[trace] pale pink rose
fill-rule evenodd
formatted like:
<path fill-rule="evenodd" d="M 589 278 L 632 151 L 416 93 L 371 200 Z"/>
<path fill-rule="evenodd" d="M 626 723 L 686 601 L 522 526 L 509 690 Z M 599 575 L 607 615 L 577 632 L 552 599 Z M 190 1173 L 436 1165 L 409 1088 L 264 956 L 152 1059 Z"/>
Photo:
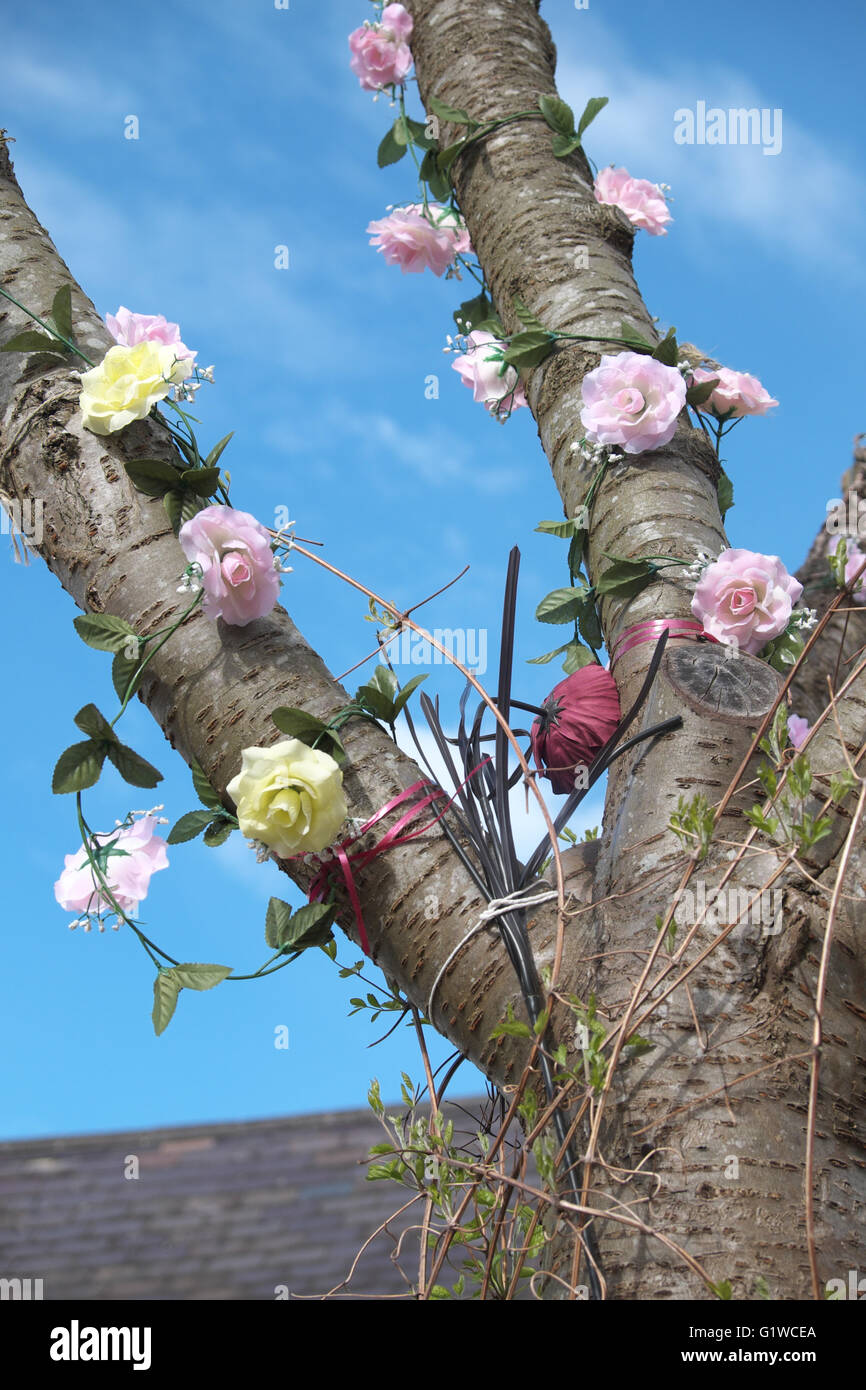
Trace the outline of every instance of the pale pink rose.
<path fill-rule="evenodd" d="M 615 205 L 622 210 L 635 227 L 646 231 L 652 235 L 666 235 L 666 224 L 672 221 L 662 189 L 649 181 L 632 177 L 625 168 L 615 168 L 611 166 L 599 170 L 594 183 L 594 193 L 598 203 Z"/>
<path fill-rule="evenodd" d="M 483 403 L 492 415 L 506 415 L 514 410 L 528 405 L 518 372 L 513 366 L 503 364 L 503 355 L 506 345 L 489 332 L 473 329 L 466 337 L 467 351 L 456 358 L 451 365 L 459 374 L 464 385 L 472 389 L 474 401 Z"/>
<path fill-rule="evenodd" d="M 787 731 L 792 744 L 796 750 L 800 749 L 811 731 L 811 726 L 805 718 L 792 714 L 788 716 Z"/>
<path fill-rule="evenodd" d="M 93 837 L 99 847 L 109 845 L 120 853 L 108 853 L 103 871 L 108 885 L 120 908 L 129 915 L 136 915 L 140 902 L 146 897 L 153 872 L 169 867 L 165 842 L 155 831 L 158 822 L 153 815 L 145 815 L 132 824 L 112 832 L 97 834 Z M 80 914 L 114 910 L 101 890 L 101 883 L 95 876 L 83 845 L 75 854 L 64 856 L 65 867 L 54 886 L 55 898 L 63 909 Z"/>
<path fill-rule="evenodd" d="M 359 79 L 362 90 L 377 91 L 393 85 L 403 85 L 413 63 L 410 47 L 402 40 L 411 32 L 412 20 L 401 5 L 391 5 L 384 11 L 403 12 L 399 14 L 392 13 L 388 26 L 367 23 L 351 33 L 348 40 L 351 52 L 350 67 Z"/>
<path fill-rule="evenodd" d="M 845 570 L 845 583 L 850 584 L 866 561 L 866 553 L 860 550 L 854 539 L 849 539 L 847 543 L 848 557 Z M 864 570 L 853 592 L 853 600 L 857 603 L 866 604 L 866 570 Z"/>
<path fill-rule="evenodd" d="M 726 368 L 715 369 L 698 368 L 692 373 L 695 385 L 718 378 L 719 383 L 709 398 L 696 408 L 701 411 L 722 416 L 733 410 L 732 418 L 750 415 L 764 415 L 772 407 L 780 403 L 770 396 L 758 379 L 747 373 L 742 373 Z"/>
<path fill-rule="evenodd" d="M 371 222 L 366 229 L 370 237 L 370 244 L 379 247 L 387 264 L 398 264 L 403 273 L 419 273 L 428 268 L 439 277 L 451 266 L 458 254 L 471 254 L 472 250 L 465 224 L 452 210 L 431 202 L 425 211 L 423 204 L 415 204 L 393 210 L 387 217 Z"/>
<path fill-rule="evenodd" d="M 603 355 L 599 366 L 584 377 L 582 391 L 584 404 L 580 415 L 587 439 L 597 444 L 621 446 L 626 453 L 635 454 L 661 447 L 671 440 L 676 430 L 678 417 L 685 404 L 686 387 L 681 372 L 647 355 L 627 351 L 614 355 Z"/>
<path fill-rule="evenodd" d="M 278 599 L 280 578 L 275 566 L 268 532 L 251 514 L 215 503 L 203 509 L 181 527 L 178 540 L 189 562 L 201 567 L 201 584 L 204 590 L 203 608 L 206 615 L 214 620 L 221 617 L 231 625 L 243 626 L 270 613 Z"/>
<path fill-rule="evenodd" d="M 691 606 L 694 614 L 703 624 L 705 631 L 724 644 L 738 646 L 741 651 L 755 655 L 786 629 L 795 604 L 803 593 L 803 587 L 787 570 L 779 558 L 743 549 L 727 549 L 705 569 L 695 591 Z"/>
<path fill-rule="evenodd" d="M 107 314 L 105 320 L 107 328 L 117 343 L 126 346 L 134 346 L 143 341 L 155 341 L 174 347 L 177 358 L 193 360 L 197 354 L 186 347 L 181 340 L 179 325 L 168 321 L 161 315 L 145 315 L 132 312 L 120 305 L 116 315 Z"/>
<path fill-rule="evenodd" d="M 382 29 L 388 31 L 398 40 L 408 40 L 412 32 L 414 23 L 413 18 L 402 4 L 396 3 L 385 6 L 381 18 Z"/>

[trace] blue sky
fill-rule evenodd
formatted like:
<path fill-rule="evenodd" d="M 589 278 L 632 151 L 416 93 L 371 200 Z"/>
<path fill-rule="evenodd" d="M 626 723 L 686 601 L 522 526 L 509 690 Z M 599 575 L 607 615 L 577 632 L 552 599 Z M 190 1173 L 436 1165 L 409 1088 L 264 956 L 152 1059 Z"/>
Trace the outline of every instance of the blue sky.
<path fill-rule="evenodd" d="M 325 540 L 327 557 L 401 605 L 413 603 L 471 564 L 461 584 L 423 611 L 428 626 L 487 630 L 491 681 L 506 556 L 516 542 L 522 552 L 517 665 L 526 699 L 542 698 L 562 673 L 522 662 L 555 644 L 532 616 L 540 596 L 565 581 L 563 545 L 531 529 L 561 511 L 528 411 L 499 428 L 463 388 L 441 352 L 461 286 L 387 268 L 363 234 L 368 221 L 413 195 L 408 163 L 377 171 L 374 150 L 393 115 L 348 72 L 346 34 L 372 12 L 363 0 L 293 0 L 286 11 L 265 1 L 176 0 L 170 24 L 145 25 L 134 8 L 94 0 L 82 11 L 56 3 L 19 9 L 4 20 L 3 113 L 21 186 L 77 278 L 103 313 L 125 306 L 173 318 L 217 379 L 199 393 L 200 437 L 208 443 L 235 429 L 228 454 L 235 503 L 269 521 L 285 505 L 303 535 Z M 799 565 L 849 460 L 853 435 L 866 426 L 852 325 L 862 312 L 864 217 L 859 5 L 838 2 L 818 20 L 812 4 L 731 2 L 718 12 L 592 0 L 587 11 L 556 0 L 542 6 L 558 45 L 560 92 L 579 109 L 591 94 L 611 97 L 586 141 L 593 158 L 672 185 L 674 222 L 666 239 L 637 235 L 636 273 L 650 311 L 729 366 L 756 373 L 782 404 L 769 418 L 744 424 L 732 438 L 727 465 L 737 488 L 730 540 Z M 151 967 L 126 934 L 70 934 L 51 887 L 76 837 L 71 799 L 49 795 L 52 761 L 73 736 L 72 714 L 89 699 L 113 711 L 107 657 L 83 648 L 71 625 L 77 609 L 40 562 L 17 567 L 2 542 L 7 680 L 2 682 L 5 926 L 0 1042 L 6 1060 L 0 1130 L 4 1137 L 249 1118 L 362 1104 L 372 1075 L 395 1097 L 401 1069 L 421 1073 L 408 1031 L 368 1052 L 380 1029 L 346 1014 L 355 989 L 318 952 L 268 980 L 182 997 L 175 1020 L 159 1040 L 150 1028 Z M 141 911 L 150 933 L 175 956 L 254 968 L 263 960 L 262 922 L 269 893 L 300 899 L 274 866 L 258 866 L 238 835 L 222 850 L 177 846 Z M 337 675 L 372 646 L 363 599 L 299 559 L 283 587 L 283 602 Z M 702 100 L 709 106 L 782 109 L 783 148 L 774 158 L 753 147 L 676 146 L 673 112 Z M 125 716 L 126 738 L 166 774 L 158 793 L 172 819 L 194 805 L 188 776 L 141 705 Z M 90 821 L 101 829 L 148 801 L 110 772 L 86 799 Z M 426 684 L 453 702 L 456 684 L 437 666 Z M 453 1094 L 477 1092 L 480 1078 L 464 1067 Z M 289 247 L 289 270 L 274 269 L 275 247 Z M 140 139 L 124 139 L 124 119 L 138 116 Z M 424 397 L 428 374 L 440 376 L 439 398 Z M 289 1050 L 273 1047 L 278 1026 L 289 1027 Z M 600 820 L 597 799 L 577 827 Z"/>

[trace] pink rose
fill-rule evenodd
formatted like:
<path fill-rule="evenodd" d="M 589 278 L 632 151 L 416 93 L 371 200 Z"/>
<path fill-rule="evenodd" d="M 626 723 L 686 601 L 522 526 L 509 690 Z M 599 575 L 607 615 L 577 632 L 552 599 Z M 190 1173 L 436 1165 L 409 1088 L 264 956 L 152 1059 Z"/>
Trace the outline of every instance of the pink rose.
<path fill-rule="evenodd" d="M 678 416 L 685 405 L 686 385 L 680 372 L 647 355 L 627 351 L 614 355 L 603 355 L 599 366 L 584 377 L 582 389 L 584 405 L 580 415 L 587 439 L 597 444 L 621 446 L 626 453 L 635 454 L 661 447 L 670 441 L 676 430 Z"/>
<path fill-rule="evenodd" d="M 845 570 L 845 583 L 850 584 L 861 568 L 866 562 L 866 553 L 860 550 L 854 539 L 849 539 L 847 543 L 848 557 Z M 864 570 L 852 595 L 854 602 L 866 605 L 866 570 Z"/>
<path fill-rule="evenodd" d="M 459 374 L 464 385 L 472 389 L 474 401 L 483 403 L 491 414 L 504 416 L 514 410 L 528 405 L 517 369 L 504 363 L 503 356 L 506 345 L 489 332 L 473 329 L 466 337 L 467 351 L 456 358 L 451 365 Z"/>
<path fill-rule="evenodd" d="M 780 559 L 743 549 L 728 549 L 706 568 L 696 588 L 691 608 L 709 634 L 724 644 L 732 645 L 749 654 L 758 654 L 766 644 L 786 630 L 794 606 L 803 592 L 803 586 L 788 573 Z"/>
<path fill-rule="evenodd" d="M 422 204 L 415 204 L 393 210 L 387 217 L 371 222 L 366 229 L 370 236 L 370 244 L 376 246 L 383 254 L 387 264 L 398 264 L 403 273 L 419 273 L 428 268 L 439 277 L 451 266 L 458 254 L 473 254 L 468 232 L 461 218 L 450 209 L 431 202 L 426 210 Z"/>
<path fill-rule="evenodd" d="M 787 731 L 792 744 L 796 750 L 800 749 L 811 731 L 811 727 L 806 719 L 796 715 L 792 714 L 788 716 L 787 725 Z"/>
<path fill-rule="evenodd" d="M 411 32 L 413 24 L 412 18 L 401 4 L 386 6 L 382 16 L 382 24 L 366 24 L 353 31 L 348 40 L 352 55 L 350 62 L 351 69 L 358 77 L 363 90 L 378 91 L 393 85 L 402 85 L 409 73 L 413 61 L 410 49 L 404 41 Z"/>
<path fill-rule="evenodd" d="M 600 170 L 595 178 L 594 195 L 600 204 L 611 204 L 619 207 L 637 228 L 646 230 L 652 235 L 666 235 L 666 224 L 672 221 L 662 189 L 648 180 L 633 178 L 625 168 L 606 167 Z"/>
<path fill-rule="evenodd" d="M 117 343 L 126 346 L 134 346 L 143 341 L 155 341 L 174 347 L 177 358 L 193 360 L 197 354 L 186 347 L 181 340 L 179 325 L 168 321 L 161 315 L 145 315 L 132 312 L 120 305 L 116 315 L 107 314 L 105 320 L 107 328 Z"/>
<path fill-rule="evenodd" d="M 277 601 L 280 583 L 267 530 L 251 514 L 215 503 L 203 509 L 181 527 L 178 539 L 188 560 L 201 568 L 201 584 L 204 590 L 203 608 L 207 616 L 214 620 L 220 617 L 231 625 L 243 626 L 270 613 Z"/>
<path fill-rule="evenodd" d="M 381 18 L 382 29 L 390 32 L 398 40 L 408 40 L 412 32 L 414 23 L 413 18 L 402 4 L 395 3 L 385 6 Z"/>
<path fill-rule="evenodd" d="M 708 400 L 696 408 L 701 411 L 723 416 L 732 411 L 734 417 L 766 414 L 769 408 L 776 406 L 780 403 L 770 396 L 758 379 L 747 373 L 742 373 L 726 368 L 714 370 L 707 368 L 696 368 L 693 373 L 695 385 L 718 378 L 719 383 Z"/>
<path fill-rule="evenodd" d="M 166 842 L 154 832 L 158 822 L 153 815 L 144 815 L 130 825 L 112 832 L 97 834 L 93 837 L 97 847 L 102 850 L 103 870 L 107 884 L 121 909 L 129 915 L 137 913 L 139 904 L 147 895 L 151 874 L 168 866 Z M 113 911 L 89 862 L 86 849 L 82 846 L 75 854 L 65 856 L 63 872 L 54 885 L 55 898 L 63 909 L 80 914 Z"/>

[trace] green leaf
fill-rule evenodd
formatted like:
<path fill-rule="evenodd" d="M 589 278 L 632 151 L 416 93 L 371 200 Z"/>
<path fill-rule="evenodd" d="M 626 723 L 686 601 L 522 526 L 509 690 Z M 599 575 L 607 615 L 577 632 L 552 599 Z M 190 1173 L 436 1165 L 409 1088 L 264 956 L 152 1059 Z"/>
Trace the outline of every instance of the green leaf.
<path fill-rule="evenodd" d="M 389 129 L 379 144 L 377 152 L 377 164 L 380 169 L 397 162 L 405 156 L 407 146 L 405 129 L 402 125 L 402 118 L 398 118 L 393 127 Z M 398 127 L 403 138 L 398 137 Z"/>
<path fill-rule="evenodd" d="M 570 587 L 553 590 L 542 599 L 536 610 L 535 616 L 539 621 L 554 624 L 563 624 L 573 621 L 577 616 L 585 600 L 588 591 L 583 587 Z"/>
<path fill-rule="evenodd" d="M 588 648 L 573 640 L 564 650 L 568 653 L 561 667 L 568 674 L 572 674 L 576 671 L 594 662 L 593 654 Z"/>
<path fill-rule="evenodd" d="M 572 538 L 569 547 L 567 560 L 571 576 L 575 575 L 580 570 L 583 559 L 583 555 L 588 541 L 588 533 L 585 529 L 577 528 Z"/>
<path fill-rule="evenodd" d="M 233 437 L 234 431 L 232 431 L 222 438 L 212 449 L 205 460 L 205 467 L 211 467 L 216 466 L 225 448 Z"/>
<path fill-rule="evenodd" d="M 554 535 L 559 538 L 567 539 L 574 536 L 578 527 L 574 518 L 560 521 L 552 520 L 542 521 L 534 528 L 536 532 Z"/>
<path fill-rule="evenodd" d="M 414 677 L 402 687 L 398 694 L 394 703 L 395 715 L 399 714 L 405 706 L 414 691 L 423 681 L 427 679 L 427 673 L 423 673 Z"/>
<path fill-rule="evenodd" d="M 603 108 L 608 104 L 609 97 L 594 97 L 589 99 L 580 118 L 577 128 L 577 134 L 578 138 L 582 137 L 585 131 Z"/>
<path fill-rule="evenodd" d="M 705 402 L 713 393 L 721 378 L 714 378 L 714 379 L 696 383 L 688 388 L 686 394 L 686 403 L 691 406 L 695 407 Z"/>
<path fill-rule="evenodd" d="M 554 349 L 556 342 L 555 336 L 543 329 L 532 329 L 513 335 L 504 356 L 505 362 L 520 370 L 528 370 L 538 365 L 546 359 Z"/>
<path fill-rule="evenodd" d="M 362 685 L 357 691 L 354 699 L 377 718 L 389 724 L 393 722 L 396 716 L 393 701 L 379 689 L 370 685 Z"/>
<path fill-rule="evenodd" d="M 453 107 L 441 101 L 436 96 L 431 96 L 428 101 L 428 109 L 443 121 L 453 124 L 458 124 L 472 126 L 477 124 L 469 114 L 461 109 Z"/>
<path fill-rule="evenodd" d="M 226 841 L 236 827 L 233 821 L 220 816 L 212 820 L 203 836 L 204 844 L 210 847 L 218 847 Z"/>
<path fill-rule="evenodd" d="M 581 138 L 575 134 L 570 135 L 558 134 L 554 134 L 552 141 L 552 151 L 555 157 L 560 158 L 565 158 L 573 152 L 581 147 Z"/>
<path fill-rule="evenodd" d="M 190 769 L 194 788 L 197 795 L 204 806 L 217 811 L 223 807 L 219 795 L 210 782 L 197 760 L 193 757 L 190 762 Z"/>
<path fill-rule="evenodd" d="M 527 659 L 527 664 L 547 664 L 556 656 L 567 650 L 568 643 L 549 652 L 534 658 Z"/>
<path fill-rule="evenodd" d="M 292 707 L 279 707 L 271 713 L 271 718 L 279 730 L 289 737 L 296 738 L 309 746 L 315 746 L 328 753 L 339 763 L 345 761 L 346 753 L 338 734 L 321 720 L 306 711 Z"/>
<path fill-rule="evenodd" d="M 180 481 L 185 490 L 199 496 L 207 498 L 213 495 L 217 490 L 220 472 L 218 467 L 186 469 L 182 474 Z"/>
<path fill-rule="evenodd" d="M 180 817 L 171 830 L 167 838 L 167 843 L 171 845 L 183 843 L 197 837 L 211 822 L 212 816 L 209 810 L 195 810 Z"/>
<path fill-rule="evenodd" d="M 410 117 L 406 116 L 405 122 L 414 144 L 425 151 L 436 148 L 436 141 L 426 133 L 426 126 L 424 122 L 417 121 Z"/>
<path fill-rule="evenodd" d="M 603 637 L 600 626 L 597 611 L 592 597 L 587 590 L 585 601 L 581 605 L 578 612 L 578 623 L 580 635 L 584 642 L 597 651 L 603 644 Z"/>
<path fill-rule="evenodd" d="M 672 327 L 668 331 L 664 339 L 653 349 L 652 357 L 671 367 L 677 367 L 679 359 L 679 351 L 676 339 L 676 330 Z"/>
<path fill-rule="evenodd" d="M 451 193 L 451 182 L 440 170 L 438 164 L 438 158 L 435 150 L 429 149 L 425 155 L 420 167 L 419 174 L 420 179 L 427 182 L 431 193 L 436 200 L 443 202 L 449 198 Z"/>
<path fill-rule="evenodd" d="M 732 481 L 728 475 L 722 469 L 718 483 L 718 504 L 722 519 L 723 521 L 728 511 L 733 507 L 734 490 Z"/>
<path fill-rule="evenodd" d="M 167 1026 L 174 1014 L 181 986 L 172 969 L 159 972 L 154 982 L 154 1001 L 152 1013 L 152 1019 L 155 1032 L 157 1036 L 161 1035 Z"/>
<path fill-rule="evenodd" d="M 13 336 L 7 343 L 0 346 L 0 352 L 23 352 L 46 351 L 58 354 L 64 354 L 65 346 L 56 339 L 35 330 L 24 330 Z"/>
<path fill-rule="evenodd" d="M 162 497 L 171 489 L 178 485 L 179 475 L 177 468 L 160 459 L 145 458 L 124 461 L 125 470 L 136 489 L 152 497 Z"/>
<path fill-rule="evenodd" d="M 172 490 L 164 494 L 163 503 L 175 534 L 177 535 L 182 525 L 202 510 L 202 504 L 192 495 L 184 491 Z"/>
<path fill-rule="evenodd" d="M 731 1300 L 732 1296 L 732 1287 L 730 1281 L 724 1280 L 717 1283 L 711 1283 L 710 1287 L 719 1299 L 725 1301 Z"/>
<path fill-rule="evenodd" d="M 625 559 L 610 555 L 605 552 L 606 558 L 611 559 L 612 563 L 595 585 L 597 596 L 614 595 L 619 598 L 632 598 L 642 591 L 652 580 L 656 572 L 656 567 L 652 562 L 638 559 Z"/>
<path fill-rule="evenodd" d="M 765 646 L 760 655 L 774 669 L 784 674 L 797 662 L 805 646 L 805 641 L 801 632 L 795 628 L 784 632 L 778 637 Z"/>
<path fill-rule="evenodd" d="M 270 897 L 266 914 L 265 935 L 266 943 L 271 950 L 278 950 L 282 944 L 283 933 L 288 930 L 292 914 L 290 905 L 275 897 Z"/>
<path fill-rule="evenodd" d="M 533 314 L 519 297 L 515 295 L 513 298 L 513 303 L 515 311 L 522 324 L 525 329 L 549 335 L 549 332 L 537 316 Z"/>
<path fill-rule="evenodd" d="M 310 903 L 300 908 L 293 915 L 287 930 L 283 933 L 279 944 L 292 950 L 302 950 L 321 945 L 332 935 L 331 927 L 333 908 L 327 903 Z"/>
<path fill-rule="evenodd" d="M 191 963 L 183 963 L 173 967 L 172 972 L 181 987 L 201 991 L 209 990 L 227 978 L 232 972 L 232 968 L 217 964 Z"/>
<path fill-rule="evenodd" d="M 74 717 L 74 721 L 77 727 L 92 739 L 99 740 L 104 740 L 110 743 L 117 743 L 117 736 L 109 723 L 94 704 L 90 703 L 83 707 Z"/>
<path fill-rule="evenodd" d="M 72 335 L 72 319 L 71 286 L 67 283 L 57 291 L 52 302 L 51 315 L 52 322 L 58 333 L 68 340 Z"/>
<path fill-rule="evenodd" d="M 90 647 L 97 650 L 116 652 L 121 651 L 130 637 L 136 637 L 134 629 L 124 619 L 108 614 L 83 614 L 73 619 L 73 624 L 80 638 Z"/>
<path fill-rule="evenodd" d="M 394 700 L 398 690 L 398 683 L 394 672 L 386 665 L 378 663 L 369 679 L 365 684 L 380 691 L 390 700 Z"/>
<path fill-rule="evenodd" d="M 99 779 L 105 754 L 103 748 L 93 740 L 89 739 L 70 746 L 61 754 L 55 766 L 52 779 L 52 791 L 57 794 L 62 794 L 80 791 L 94 785 Z"/>
<path fill-rule="evenodd" d="M 108 744 L 106 751 L 109 758 L 125 781 L 137 787 L 151 789 L 164 779 L 159 771 L 127 745 L 116 742 Z"/>
<path fill-rule="evenodd" d="M 129 695 L 131 699 L 140 685 L 141 675 L 135 681 L 134 685 L 130 690 L 130 683 L 140 663 L 140 657 L 130 658 L 121 650 L 115 654 L 111 671 L 113 686 L 121 702 Z"/>
<path fill-rule="evenodd" d="M 465 301 L 454 311 L 453 316 L 456 325 L 461 332 L 466 333 L 470 331 L 475 327 L 490 320 L 495 317 L 495 311 L 492 303 L 487 294 L 483 292 L 473 298 Z"/>
<path fill-rule="evenodd" d="M 436 155 L 436 166 L 442 176 L 450 178 L 450 169 L 458 155 L 464 147 L 465 139 L 461 138 L 445 148 Z M 448 196 L 450 196 L 450 183 Z"/>
<path fill-rule="evenodd" d="M 539 97 L 538 106 L 547 124 L 554 132 L 567 136 L 573 136 L 575 132 L 574 114 L 571 107 L 557 96 L 546 94 Z"/>
<path fill-rule="evenodd" d="M 626 342 L 633 351 L 650 355 L 655 352 L 655 345 L 640 335 L 637 331 L 624 321 L 620 325 L 619 336 Z"/>

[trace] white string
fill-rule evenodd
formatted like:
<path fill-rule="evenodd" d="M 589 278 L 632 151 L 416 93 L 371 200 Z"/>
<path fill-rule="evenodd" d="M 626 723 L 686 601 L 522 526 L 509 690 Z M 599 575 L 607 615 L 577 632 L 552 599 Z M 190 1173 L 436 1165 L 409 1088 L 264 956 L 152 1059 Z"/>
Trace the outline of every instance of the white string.
<path fill-rule="evenodd" d="M 432 1009 L 434 996 L 447 970 L 455 958 L 467 943 L 481 930 L 490 924 L 492 920 L 516 908 L 532 907 L 558 898 L 558 891 L 553 889 L 536 893 L 535 897 L 528 898 L 521 896 L 535 885 L 528 884 L 504 897 L 490 900 L 487 906 L 479 915 L 478 919 L 469 931 L 449 954 L 436 976 L 429 994 L 426 1015 L 432 1024 Z"/>

